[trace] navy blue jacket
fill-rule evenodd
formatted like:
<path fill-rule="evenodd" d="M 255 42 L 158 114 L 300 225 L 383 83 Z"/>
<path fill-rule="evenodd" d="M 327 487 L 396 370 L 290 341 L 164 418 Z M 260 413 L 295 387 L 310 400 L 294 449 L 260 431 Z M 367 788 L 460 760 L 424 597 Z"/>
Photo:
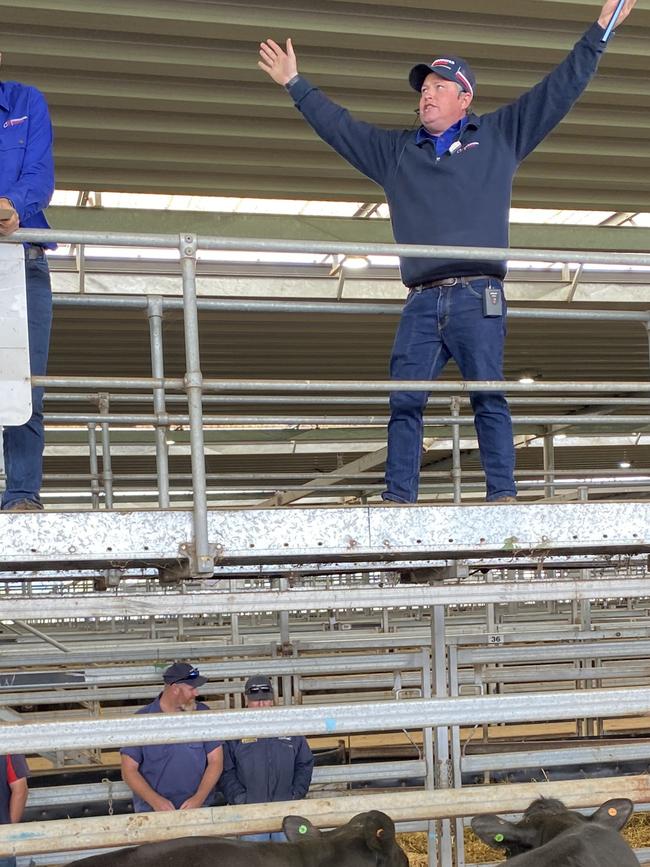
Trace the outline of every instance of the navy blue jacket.
<path fill-rule="evenodd" d="M 417 130 L 385 130 L 355 119 L 300 75 L 287 87 L 296 105 L 319 136 L 352 165 L 384 189 L 390 210 L 395 242 L 405 244 L 506 248 L 509 241 L 509 215 L 513 177 L 520 163 L 567 114 L 596 71 L 605 44 L 600 41 L 605 31 L 597 24 L 592 25 L 561 64 L 532 89 L 510 104 L 483 116 L 471 115 L 458 139 L 462 146 L 437 158 L 433 141 L 416 142 Z M 410 287 L 451 276 L 478 275 L 505 276 L 506 263 L 423 258 L 403 258 L 400 263 L 403 282 Z"/>
<path fill-rule="evenodd" d="M 247 738 L 235 741 L 229 741 L 224 744 L 224 767 L 219 786 L 229 804 L 264 803 L 302 799 L 307 794 L 311 780 L 314 762 L 313 756 L 305 738 L 301 736 L 266 738 Z"/>

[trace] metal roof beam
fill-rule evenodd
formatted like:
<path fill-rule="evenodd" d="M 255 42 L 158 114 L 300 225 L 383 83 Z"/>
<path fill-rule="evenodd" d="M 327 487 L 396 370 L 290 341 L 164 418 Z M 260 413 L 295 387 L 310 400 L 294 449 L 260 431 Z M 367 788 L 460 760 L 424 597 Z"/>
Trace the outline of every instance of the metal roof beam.
<path fill-rule="evenodd" d="M 57 206 L 47 210 L 48 218 L 55 229 L 157 233 L 165 234 L 191 230 L 196 233 L 241 238 L 267 238 L 323 241 L 340 240 L 344 242 L 391 243 L 392 239 L 389 220 L 377 219 L 260 214 L 193 212 L 177 210 L 152 210 L 132 208 L 81 208 Z M 648 230 L 630 227 L 592 226 L 558 224 L 554 225 L 511 224 L 511 243 L 512 247 L 548 249 L 568 249 L 596 251 L 645 252 L 650 246 Z"/>

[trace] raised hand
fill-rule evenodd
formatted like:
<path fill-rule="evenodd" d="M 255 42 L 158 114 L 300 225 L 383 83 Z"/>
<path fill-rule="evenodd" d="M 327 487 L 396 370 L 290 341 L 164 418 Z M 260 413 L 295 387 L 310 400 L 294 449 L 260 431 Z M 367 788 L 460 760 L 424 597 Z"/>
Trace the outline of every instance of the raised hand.
<path fill-rule="evenodd" d="M 287 39 L 286 46 L 286 51 L 271 38 L 260 44 L 260 61 L 258 61 L 258 67 L 268 74 L 277 84 L 284 85 L 297 74 L 297 63 L 292 44 L 291 39 Z"/>
<path fill-rule="evenodd" d="M 606 29 L 613 14 L 618 6 L 619 0 L 606 0 L 603 6 L 598 22 L 601 27 Z M 627 0 L 620 14 L 616 24 L 617 28 L 627 18 L 633 8 L 636 4 L 637 0 Z"/>

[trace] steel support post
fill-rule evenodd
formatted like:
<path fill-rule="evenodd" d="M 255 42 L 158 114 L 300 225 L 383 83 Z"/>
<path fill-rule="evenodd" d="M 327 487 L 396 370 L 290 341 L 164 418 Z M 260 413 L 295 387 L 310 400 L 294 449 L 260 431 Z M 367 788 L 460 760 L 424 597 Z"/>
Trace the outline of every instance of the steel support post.
<path fill-rule="evenodd" d="M 93 510 L 98 510 L 100 505 L 100 491 L 98 462 L 97 443 L 97 427 L 95 423 L 88 423 L 89 456 L 90 474 L 91 504 Z"/>
<path fill-rule="evenodd" d="M 291 655 L 291 650 L 290 646 L 291 642 L 289 627 L 289 611 L 282 611 L 278 613 L 278 623 L 280 635 L 281 651 L 282 655 Z M 292 676 L 288 674 L 284 674 L 281 679 L 282 685 L 283 704 L 289 707 L 292 703 Z M 279 591 L 286 591 L 289 587 L 289 581 L 287 576 L 280 576 L 274 583 Z"/>
<path fill-rule="evenodd" d="M 448 696 L 448 686 L 445 629 L 445 609 L 443 605 L 433 606 L 431 613 L 431 631 L 433 687 L 436 698 L 444 698 Z M 436 725 L 434 732 L 434 744 L 436 764 L 436 786 L 440 789 L 446 789 L 450 787 L 450 777 L 449 731 L 446 726 Z M 439 867 L 452 867 L 453 857 L 450 819 L 443 819 L 440 823 L 440 830 L 438 852 Z"/>
<path fill-rule="evenodd" d="M 453 493 L 453 500 L 454 504 L 460 504 L 462 501 L 461 488 L 462 480 L 460 440 L 460 426 L 456 422 L 452 427 L 452 471 Z M 460 415 L 461 400 L 458 396 L 451 397 L 451 414 L 455 421 Z"/>
<path fill-rule="evenodd" d="M 85 244 L 79 244 L 76 248 L 75 255 L 76 265 L 78 272 L 78 279 L 79 293 L 84 295 L 86 288 L 85 284 L 86 272 Z"/>
<path fill-rule="evenodd" d="M 109 421 L 101 422 L 102 460 L 102 473 L 105 498 L 105 509 L 113 509 L 113 481 L 112 466 L 110 450 L 110 436 Z M 100 416 L 107 416 L 109 413 L 110 406 L 108 393 L 99 393 L 99 406 Z"/>
<path fill-rule="evenodd" d="M 544 489 L 544 494 L 546 498 L 551 498 L 555 496 L 556 490 L 554 483 L 555 479 L 554 435 L 551 428 L 544 434 L 543 441 L 543 455 L 544 477 L 545 484 Z"/>
<path fill-rule="evenodd" d="M 461 749 L 460 730 L 459 725 L 452 725 L 451 730 L 451 756 L 453 788 L 458 789 L 462 788 Z M 449 689 L 451 697 L 458 697 L 459 693 L 458 666 L 458 653 L 456 644 L 448 644 L 448 651 Z M 464 826 L 462 818 L 455 818 L 455 859 L 456 867 L 464 867 L 465 863 L 464 832 Z"/>
<path fill-rule="evenodd" d="M 165 390 L 163 386 L 153 388 L 153 406 L 157 421 L 155 429 L 156 459 L 158 486 L 158 502 L 160 508 L 166 509 L 170 507 L 167 434 L 168 428 L 164 422 L 166 410 Z M 162 328 L 163 308 L 161 296 L 149 296 L 147 309 L 150 335 L 152 377 L 164 381 L 164 361 Z"/>
<path fill-rule="evenodd" d="M 423 750 L 426 768 L 425 781 L 425 790 L 432 793 L 436 787 L 436 770 L 433 731 L 432 726 L 424 726 L 423 731 Z M 432 681 L 431 649 L 423 646 L 422 653 L 422 698 L 431 698 L 433 694 Z M 428 867 L 437 867 L 438 861 L 438 846 L 437 823 L 431 819 L 427 824 L 427 839 Z"/>
<path fill-rule="evenodd" d="M 207 517 L 207 497 L 204 450 L 202 399 L 203 383 L 200 365 L 199 330 L 196 291 L 196 262 L 197 236 L 190 234 L 181 234 L 179 247 L 181 264 L 184 308 L 184 329 L 186 362 L 185 387 L 188 399 L 193 493 L 193 555 L 190 559 L 192 572 L 198 577 L 213 574 L 214 560 L 210 553 Z"/>

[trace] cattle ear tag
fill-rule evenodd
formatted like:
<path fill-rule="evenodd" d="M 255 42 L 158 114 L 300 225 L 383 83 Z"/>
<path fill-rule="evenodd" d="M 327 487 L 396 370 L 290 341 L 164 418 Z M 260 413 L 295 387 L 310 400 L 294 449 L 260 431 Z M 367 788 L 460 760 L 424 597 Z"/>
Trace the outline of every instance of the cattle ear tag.
<path fill-rule="evenodd" d="M 379 838 L 383 836 L 384 834 L 384 830 L 383 828 L 379 828 L 376 832 L 376 836 Z"/>
<path fill-rule="evenodd" d="M 494 837 L 495 842 L 499 843 L 504 841 L 504 835 L 500 833 L 497 833 Z"/>
<path fill-rule="evenodd" d="M 298 833 L 302 835 L 308 833 L 308 827 L 303 824 L 298 827 Z"/>
<path fill-rule="evenodd" d="M 614 815 L 615 817 L 618 813 L 617 809 L 613 807 L 610 807 L 608 810 L 608 814 L 613 817 Z"/>

